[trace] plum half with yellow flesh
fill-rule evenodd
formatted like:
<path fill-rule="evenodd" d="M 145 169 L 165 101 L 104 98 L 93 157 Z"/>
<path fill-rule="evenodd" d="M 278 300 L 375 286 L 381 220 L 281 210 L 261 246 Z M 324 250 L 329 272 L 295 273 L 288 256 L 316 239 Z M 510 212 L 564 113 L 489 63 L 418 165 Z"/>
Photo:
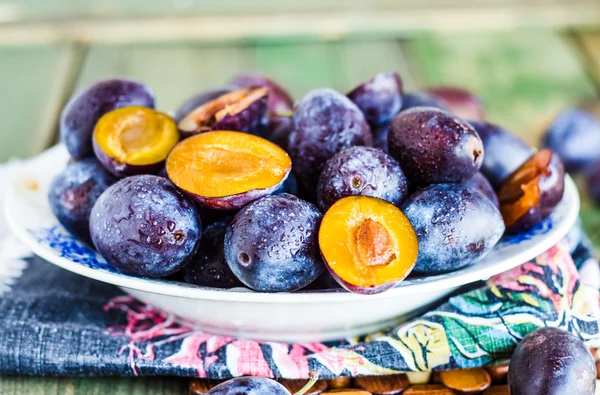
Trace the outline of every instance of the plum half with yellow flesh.
<path fill-rule="evenodd" d="M 101 163 L 112 173 L 119 177 L 141 174 L 154 174 L 160 171 L 169 152 L 179 140 L 179 134 L 172 118 L 165 114 L 145 107 L 134 106 L 114 110 L 104 115 L 98 122 L 94 131 L 93 140 L 94 152 Z"/>
<path fill-rule="evenodd" d="M 269 92 L 266 87 L 255 87 L 253 88 L 245 88 L 224 94 L 193 109 L 179 121 L 178 126 L 183 136 L 187 137 L 213 130 L 232 130 L 259 135 L 262 131 L 263 117 L 266 117 Z"/>
<path fill-rule="evenodd" d="M 564 185 L 565 171 L 561 160 L 557 154 L 548 149 L 542 149 L 534 154 L 522 165 L 504 181 L 498 192 L 501 213 L 505 223 L 507 233 L 518 233 L 532 228 L 550 215 L 561 200 L 564 192 Z"/>
<path fill-rule="evenodd" d="M 292 168 L 291 159 L 283 149 L 267 140 L 250 134 L 231 131 L 211 131 L 185 139 L 175 146 L 167 158 L 166 167 L 168 176 L 177 187 L 186 192 L 200 203 L 209 208 L 223 210 L 235 210 L 252 201 L 275 192 L 286 180 Z"/>
<path fill-rule="evenodd" d="M 395 205 L 380 199 L 366 196 L 350 196 L 337 201 L 324 215 L 319 231 L 319 244 L 322 256 L 330 273 L 343 287 L 352 292 L 364 294 L 376 294 L 391 288 L 404 279 L 411 271 L 415 264 L 418 254 L 418 242 L 416 233 L 408 219 Z"/>

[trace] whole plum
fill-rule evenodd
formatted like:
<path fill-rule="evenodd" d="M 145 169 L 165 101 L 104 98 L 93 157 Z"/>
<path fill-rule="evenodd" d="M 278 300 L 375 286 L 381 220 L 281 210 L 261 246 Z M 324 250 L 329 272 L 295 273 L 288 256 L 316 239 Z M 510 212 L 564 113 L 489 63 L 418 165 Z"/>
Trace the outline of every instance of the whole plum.
<path fill-rule="evenodd" d="M 317 237 L 321 215 L 316 207 L 292 195 L 284 194 L 264 197 L 245 206 L 236 214 L 226 231 L 224 248 L 226 260 L 234 274 L 247 286 L 253 290 L 265 292 L 286 292 L 298 290 L 314 281 L 325 269 L 320 255 Z"/>
<path fill-rule="evenodd" d="M 533 153 L 533 149 L 518 137 L 505 129 L 494 124 L 483 121 L 470 121 L 470 123 L 477 132 L 483 143 L 485 155 L 484 156 L 481 171 L 494 187 L 498 188 L 506 178 L 527 160 Z"/>
<path fill-rule="evenodd" d="M 162 177 L 150 175 L 139 175 L 123 179 L 109 187 L 98 199 L 92 210 L 90 218 L 90 231 L 93 244 L 104 258 L 111 264 L 124 272 L 138 276 L 155 278 L 167 276 L 181 269 L 195 255 L 201 235 L 201 222 L 193 202 L 179 192 L 170 181 Z"/>
<path fill-rule="evenodd" d="M 412 224 L 418 236 L 419 249 L 417 261 L 413 271 L 423 273 L 437 273 L 453 271 L 477 261 L 489 252 L 496 244 L 504 232 L 505 227 L 499 210 L 490 200 L 477 190 L 461 184 L 435 184 L 420 190 L 406 200 L 401 208 Z"/>
<path fill-rule="evenodd" d="M 149 87 L 139 82 L 123 79 L 110 79 L 98 82 L 73 95 L 62 111 L 60 121 L 60 136 L 71 156 L 80 159 L 94 155 L 92 143 L 93 132 L 97 122 L 103 115 L 118 108 L 133 106 L 140 106 L 154 108 L 155 101 L 153 93 Z"/>
<path fill-rule="evenodd" d="M 567 171 L 572 172 L 578 171 L 595 162 L 600 159 L 600 121 L 590 113 L 584 110 L 576 108 L 567 108 L 560 113 L 552 122 L 548 128 L 543 138 L 543 146 L 551 149 L 559 155 L 563 162 Z"/>
<path fill-rule="evenodd" d="M 390 152 L 388 151 L 388 137 L 390 124 L 385 124 L 384 125 L 380 125 L 372 128 L 373 142 L 373 147 L 377 148 L 381 150 L 386 153 Z"/>
<path fill-rule="evenodd" d="M 216 222 L 208 226 L 203 230 L 197 253 L 185 267 L 182 272 L 184 282 L 208 287 L 227 288 L 241 287 L 243 285 L 232 272 L 227 263 L 224 256 L 224 238 L 227 226 L 230 222 L 226 220 Z"/>
<path fill-rule="evenodd" d="M 388 146 L 390 154 L 397 159 L 410 182 L 419 185 L 426 185 L 436 183 L 458 183 L 468 180 L 478 171 L 482 164 L 484 151 L 482 142 L 475 130 L 466 122 L 446 112 L 433 108 L 417 107 L 400 113 L 391 123 L 388 139 Z"/>
<path fill-rule="evenodd" d="M 372 126 L 386 124 L 390 122 L 399 113 L 402 106 L 402 98 L 403 88 L 400 76 L 396 73 L 380 73 L 355 88 L 346 95 L 362 110 L 368 123 Z"/>
<path fill-rule="evenodd" d="M 545 327 L 534 330 L 523 338 L 514 351 L 509 365 L 508 378 L 509 391 L 511 395 L 564 395 L 568 394 L 587 395 L 592 395 L 596 393 L 596 366 L 593 358 L 584 342 L 573 334 L 559 328 Z"/>
<path fill-rule="evenodd" d="M 492 201 L 496 207 L 499 207 L 499 203 L 497 195 L 489 181 L 485 177 L 481 172 L 477 172 L 473 177 L 463 183 L 463 184 L 478 190 L 482 193 Z"/>
<path fill-rule="evenodd" d="M 293 161 L 296 173 L 300 182 L 307 191 L 314 191 L 320 173 L 326 161 L 341 151 L 352 146 L 364 145 L 368 146 L 372 145 L 372 138 L 369 127 L 360 109 L 347 97 L 331 89 L 318 89 L 310 92 L 296 105 L 293 118 L 294 127 L 289 137 L 288 151 Z"/>
<path fill-rule="evenodd" d="M 105 170 L 101 163 L 94 158 L 87 158 L 71 164 L 53 180 L 49 187 L 48 198 L 51 209 L 58 220 L 69 232 L 86 242 L 90 243 L 89 219 L 92 208 L 99 197 L 108 187 L 117 181 L 115 177 Z"/>
<path fill-rule="evenodd" d="M 445 111 L 449 111 L 448 107 L 432 95 L 428 93 L 422 92 L 410 92 L 403 95 L 403 102 L 401 110 L 402 111 L 417 107 L 431 107 L 439 109 Z"/>
<path fill-rule="evenodd" d="M 596 205 L 600 205 L 600 162 L 598 162 L 586 170 L 586 183 L 588 194 L 592 199 Z"/>
<path fill-rule="evenodd" d="M 351 147 L 337 154 L 327 161 L 320 175 L 317 187 L 317 198 L 319 208 L 324 212 L 338 200 L 344 197 L 358 195 L 376 197 L 397 205 L 406 197 L 407 189 L 406 179 L 397 161 L 379 149 L 368 147 Z"/>
<path fill-rule="evenodd" d="M 224 382 L 212 388 L 206 395 L 290 395 L 290 392 L 281 384 L 276 381 L 270 379 L 259 377 L 238 377 Z"/>

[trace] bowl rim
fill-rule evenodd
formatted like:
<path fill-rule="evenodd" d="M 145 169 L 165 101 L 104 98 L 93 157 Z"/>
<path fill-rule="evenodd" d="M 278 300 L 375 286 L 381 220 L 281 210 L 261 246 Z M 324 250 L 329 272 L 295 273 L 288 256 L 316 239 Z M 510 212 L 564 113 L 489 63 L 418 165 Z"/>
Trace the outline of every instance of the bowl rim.
<path fill-rule="evenodd" d="M 4 204 L 6 222 L 14 235 L 37 255 L 51 263 L 64 269 L 96 280 L 128 289 L 174 297 L 244 303 L 305 303 L 324 302 L 335 303 L 357 301 L 365 298 L 378 299 L 389 299 L 429 292 L 433 289 L 451 289 L 480 280 L 486 280 L 495 275 L 511 269 L 534 258 L 556 244 L 572 229 L 578 219 L 580 204 L 579 195 L 574 182 L 568 174 L 565 178 L 565 188 L 563 200 L 567 198 L 572 202 L 563 220 L 558 222 L 544 237 L 540 242 L 526 249 L 521 249 L 507 259 L 484 265 L 471 265 L 454 272 L 449 276 L 432 276 L 419 281 L 397 286 L 382 293 L 371 295 L 359 294 L 340 290 L 273 293 L 258 292 L 243 288 L 223 289 L 204 287 L 167 280 L 140 278 L 88 267 L 58 255 L 48 247 L 41 244 L 21 225 L 13 207 L 18 204 L 17 182 L 12 182 L 7 191 Z M 27 168 L 34 168 L 41 165 L 66 151 L 62 145 L 58 145 L 33 158 L 22 170 L 22 174 L 27 174 Z M 19 180 L 18 174 L 13 180 Z"/>

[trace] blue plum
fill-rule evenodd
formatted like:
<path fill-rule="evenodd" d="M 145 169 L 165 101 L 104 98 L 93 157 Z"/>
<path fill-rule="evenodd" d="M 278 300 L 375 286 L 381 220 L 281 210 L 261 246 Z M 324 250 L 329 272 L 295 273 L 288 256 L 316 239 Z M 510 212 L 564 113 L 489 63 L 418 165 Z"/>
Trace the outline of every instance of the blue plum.
<path fill-rule="evenodd" d="M 508 387 L 511 395 L 563 395 L 567 394 L 592 395 L 596 393 L 596 364 L 586 344 L 575 335 L 559 328 L 546 327 L 537 329 L 525 336 L 517 346 L 511 358 L 508 373 Z"/>
<path fill-rule="evenodd" d="M 428 93 L 422 92 L 410 92 L 403 95 L 403 102 L 402 106 L 401 111 L 405 111 L 412 108 L 419 107 L 431 107 L 439 109 L 445 111 L 449 111 L 448 107 L 432 95 Z"/>
<path fill-rule="evenodd" d="M 346 95 L 362 110 L 368 123 L 372 126 L 388 124 L 400 111 L 402 104 L 403 85 L 400 76 L 396 73 L 379 73 L 367 81 L 361 84 Z"/>
<path fill-rule="evenodd" d="M 574 108 L 567 108 L 557 115 L 548 128 L 543 138 L 543 146 L 551 149 L 559 155 L 563 162 L 567 171 L 574 172 L 581 170 L 600 159 L 600 121 L 590 113 L 582 109 Z"/>
<path fill-rule="evenodd" d="M 92 210 L 90 218 L 90 233 L 94 245 L 102 256 L 112 265 L 124 272 L 138 276 L 156 278 L 165 277 L 181 269 L 196 253 L 201 235 L 201 222 L 193 202 L 179 192 L 171 182 L 163 177 L 151 175 L 139 175 L 123 179 L 109 187 L 98 199 Z"/>
<path fill-rule="evenodd" d="M 413 270 L 417 272 L 430 274 L 453 271 L 477 261 L 490 251 L 504 233 L 505 227 L 499 210 L 490 200 L 477 190 L 461 184 L 435 184 L 420 190 L 406 200 L 401 208 L 412 224 L 418 236 L 419 250 L 417 262 Z"/>
<path fill-rule="evenodd" d="M 340 152 L 327 161 L 320 175 L 317 187 L 317 199 L 319 208 L 324 212 L 339 199 L 349 196 L 359 195 L 376 197 L 397 205 L 407 196 L 407 185 L 406 178 L 397 161 L 382 151 L 376 148 L 359 146 L 360 147 L 352 147 Z"/>
<path fill-rule="evenodd" d="M 62 111 L 60 122 L 60 136 L 71 156 L 79 159 L 94 156 L 92 141 L 93 132 L 97 122 L 105 114 L 120 107 L 139 106 L 154 108 L 155 101 L 153 93 L 149 87 L 139 82 L 123 79 L 109 79 L 95 83 L 72 96 Z"/>
<path fill-rule="evenodd" d="M 192 259 L 185 267 L 182 272 L 184 282 L 209 287 L 228 288 L 240 287 L 244 285 L 237 279 L 229 267 L 224 256 L 224 237 L 229 220 L 222 220 L 211 224 L 204 228 L 198 249 L 198 253 Z"/>
<path fill-rule="evenodd" d="M 270 379 L 258 377 L 239 377 L 227 381 L 212 388 L 206 395 L 290 395 L 290 393 L 282 384 Z"/>
<path fill-rule="evenodd" d="M 390 153 L 399 163 L 409 181 L 416 185 L 427 185 L 437 183 L 460 183 L 472 177 L 480 169 L 483 159 L 483 144 L 475 130 L 466 122 L 446 112 L 431 107 L 417 107 L 402 112 L 392 121 L 388 137 L 388 148 Z"/>
<path fill-rule="evenodd" d="M 495 189 L 499 188 L 503 181 L 529 158 L 533 153 L 533 149 L 518 137 L 505 129 L 497 125 L 483 121 L 469 121 L 480 137 L 483 143 L 484 151 L 483 162 L 481 168 L 481 172 L 490 182 Z"/>
<path fill-rule="evenodd" d="M 499 201 L 495 191 L 490 183 L 481 172 L 477 172 L 473 177 L 463 183 L 463 184 L 478 190 L 482 193 L 492 201 L 496 207 L 499 207 Z"/>
<path fill-rule="evenodd" d="M 54 179 L 50 185 L 48 195 L 49 204 L 58 221 L 70 232 L 84 241 L 90 243 L 89 220 L 92 208 L 101 194 L 118 179 L 104 169 L 101 163 L 94 158 L 87 158 L 68 165 L 65 170 Z"/>
<path fill-rule="evenodd" d="M 360 109 L 347 97 L 331 89 L 318 89 L 310 92 L 296 105 L 293 118 L 293 129 L 289 136 L 288 151 L 292 159 L 296 174 L 300 183 L 309 193 L 314 194 L 319 175 L 326 161 L 339 152 L 349 147 L 362 145 L 372 146 L 372 138 L 370 129 Z"/>
<path fill-rule="evenodd" d="M 237 213 L 227 229 L 224 244 L 225 257 L 232 271 L 245 285 L 254 290 L 265 292 L 288 292 L 300 289 L 311 283 L 323 272 L 325 268 L 320 255 L 317 237 L 321 214 L 315 206 L 292 195 L 284 193 L 279 195 L 266 196 L 245 206 Z"/>

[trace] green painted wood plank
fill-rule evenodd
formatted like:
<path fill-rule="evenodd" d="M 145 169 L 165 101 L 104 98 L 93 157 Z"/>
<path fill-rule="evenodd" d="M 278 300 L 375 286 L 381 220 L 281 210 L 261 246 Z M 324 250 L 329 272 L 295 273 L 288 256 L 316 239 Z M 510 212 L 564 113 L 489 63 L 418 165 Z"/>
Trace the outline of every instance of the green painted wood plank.
<path fill-rule="evenodd" d="M 33 47 L 0 47 L 0 84 L 2 91 L 0 98 L 0 117 L 2 121 L 2 138 L 0 142 L 0 163 L 12 157 L 25 157 L 39 153 L 52 143 L 55 136 L 60 109 L 71 90 L 81 56 L 81 49 L 73 46 L 65 46 Z"/>
<path fill-rule="evenodd" d="M 91 47 L 77 86 L 82 87 L 100 79 L 119 76 L 137 79 L 150 85 L 157 97 L 157 107 L 164 111 L 173 110 L 191 95 L 203 90 L 223 86 L 234 74 L 252 67 L 251 59 L 248 49 L 243 46 L 196 45 L 189 43 L 172 44 L 150 44 L 103 46 Z"/>
<path fill-rule="evenodd" d="M 331 41 L 318 41 L 314 42 L 287 44 L 262 42 L 256 45 L 253 50 L 254 63 L 256 70 L 270 76 L 287 88 L 294 98 L 298 100 L 309 91 L 318 87 L 329 87 L 336 88 L 336 83 L 339 79 L 338 61 L 339 57 L 339 47 L 337 42 Z"/>
<path fill-rule="evenodd" d="M 463 86 L 470 89 L 481 97 L 485 103 L 490 119 L 509 128 L 533 145 L 537 145 L 539 134 L 550 119 L 564 107 L 594 95 L 594 88 L 580 64 L 573 48 L 561 37 L 550 31 L 523 31 L 504 33 L 450 34 L 412 41 L 407 46 L 412 71 L 421 85 L 449 84 Z"/>
<path fill-rule="evenodd" d="M 362 81 L 365 81 L 377 73 L 384 72 L 398 72 L 402 79 L 404 88 L 407 92 L 416 88 L 415 82 L 409 68 L 405 54 L 399 41 L 395 40 L 352 40 L 341 43 L 339 52 L 340 54 L 340 72 L 342 79 L 340 83 L 342 91 L 345 92 L 353 88 Z"/>
<path fill-rule="evenodd" d="M 571 39 L 581 52 L 581 56 L 587 70 L 596 85 L 600 88 L 600 31 L 585 31 L 581 32 L 576 32 L 571 35 Z"/>
<path fill-rule="evenodd" d="M 0 377 L 0 395 L 75 395 L 81 394 L 92 395 L 144 395 L 148 394 L 165 395 L 182 395 L 187 393 L 187 380 L 171 378 L 52 378 L 30 377 Z"/>
<path fill-rule="evenodd" d="M 280 43 L 258 42 L 255 46 L 253 52 L 255 65 L 257 70 L 273 77 L 289 90 L 296 100 L 300 99 L 304 94 L 313 89 L 323 87 L 330 87 L 341 92 L 346 92 L 361 82 L 366 80 L 378 72 L 393 71 L 398 71 L 405 81 L 405 85 L 409 88 L 413 87 L 412 79 L 409 75 L 409 70 L 400 45 L 396 40 L 324 40 L 311 42 L 287 44 Z"/>

